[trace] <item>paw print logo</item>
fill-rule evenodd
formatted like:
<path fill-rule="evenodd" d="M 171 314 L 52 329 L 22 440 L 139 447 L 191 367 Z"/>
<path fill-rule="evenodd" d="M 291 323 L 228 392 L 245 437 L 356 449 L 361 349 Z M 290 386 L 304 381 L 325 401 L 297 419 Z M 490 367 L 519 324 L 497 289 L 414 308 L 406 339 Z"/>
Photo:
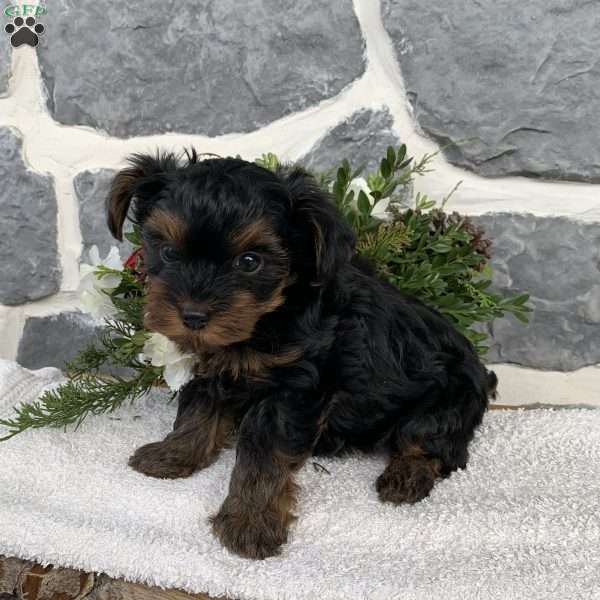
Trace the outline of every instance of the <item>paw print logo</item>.
<path fill-rule="evenodd" d="M 34 47 L 38 45 L 40 35 L 44 33 L 45 29 L 44 25 L 40 23 L 36 23 L 36 18 L 29 16 L 25 20 L 21 17 L 17 17 L 10 23 L 5 26 L 5 32 L 11 36 L 10 40 L 13 47 L 18 47 L 24 44 Z"/>

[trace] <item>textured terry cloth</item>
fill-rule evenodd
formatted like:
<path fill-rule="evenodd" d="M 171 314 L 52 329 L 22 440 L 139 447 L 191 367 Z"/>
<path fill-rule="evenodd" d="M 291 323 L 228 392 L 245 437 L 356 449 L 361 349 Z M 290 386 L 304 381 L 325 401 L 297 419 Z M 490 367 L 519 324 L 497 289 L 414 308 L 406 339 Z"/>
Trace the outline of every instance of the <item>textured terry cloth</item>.
<path fill-rule="evenodd" d="M 235 453 L 227 450 L 213 466 L 184 480 L 150 479 L 127 468 L 127 458 L 138 445 L 159 439 L 170 430 L 176 407 L 159 397 L 151 397 L 110 416 L 89 417 L 78 431 L 32 430 L 0 445 L 0 554 L 106 573 L 114 577 L 243 600 L 351 600 L 582 599 L 600 598 L 600 411 L 578 409 L 489 412 L 473 444 L 469 468 L 438 483 L 429 498 L 416 505 L 397 507 L 379 503 L 373 483 L 384 467 L 384 458 L 356 456 L 318 461 L 329 473 L 308 463 L 300 472 L 299 516 L 281 556 L 257 562 L 230 555 L 212 536 L 206 519 L 217 510 L 226 493 Z M 35 393 L 57 373 L 51 370 L 35 374 L 0 362 L 0 413 L 7 413 L 10 405 Z M 13 393 L 15 382 L 21 379 L 17 394 Z"/>

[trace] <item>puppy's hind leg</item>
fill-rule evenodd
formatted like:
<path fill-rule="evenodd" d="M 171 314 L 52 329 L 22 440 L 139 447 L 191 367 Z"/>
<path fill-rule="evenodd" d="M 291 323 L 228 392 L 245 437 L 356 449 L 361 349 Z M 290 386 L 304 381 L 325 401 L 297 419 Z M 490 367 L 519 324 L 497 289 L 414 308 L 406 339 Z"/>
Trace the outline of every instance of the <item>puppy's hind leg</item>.
<path fill-rule="evenodd" d="M 479 377 L 470 377 L 463 374 L 451 376 L 449 384 L 446 388 L 434 391 L 422 404 L 412 420 L 399 427 L 392 439 L 392 450 L 390 462 L 375 483 L 381 501 L 395 503 L 414 503 L 428 496 L 438 478 L 447 477 L 454 470 L 465 468 L 468 458 L 468 445 L 487 408 L 488 396 L 495 391 L 496 375 L 484 373 Z"/>
<path fill-rule="evenodd" d="M 233 427 L 231 419 L 222 414 L 215 400 L 203 394 L 196 382 L 192 381 L 180 392 L 178 413 L 173 430 L 163 441 L 151 443 L 138 448 L 129 460 L 129 465 L 134 469 L 149 476 L 169 479 L 187 477 L 195 471 L 209 466 L 216 458 L 219 452 L 227 443 L 232 433 Z"/>

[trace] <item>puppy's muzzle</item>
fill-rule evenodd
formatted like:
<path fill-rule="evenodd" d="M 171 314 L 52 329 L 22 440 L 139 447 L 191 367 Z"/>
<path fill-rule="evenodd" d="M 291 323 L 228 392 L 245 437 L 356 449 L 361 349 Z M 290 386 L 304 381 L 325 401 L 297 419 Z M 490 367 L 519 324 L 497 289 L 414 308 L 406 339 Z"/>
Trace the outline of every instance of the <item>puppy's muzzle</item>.
<path fill-rule="evenodd" d="M 205 311 L 198 309 L 197 307 L 184 305 L 182 311 L 182 319 L 185 326 L 196 331 L 202 329 L 207 325 L 209 320 L 208 315 Z"/>

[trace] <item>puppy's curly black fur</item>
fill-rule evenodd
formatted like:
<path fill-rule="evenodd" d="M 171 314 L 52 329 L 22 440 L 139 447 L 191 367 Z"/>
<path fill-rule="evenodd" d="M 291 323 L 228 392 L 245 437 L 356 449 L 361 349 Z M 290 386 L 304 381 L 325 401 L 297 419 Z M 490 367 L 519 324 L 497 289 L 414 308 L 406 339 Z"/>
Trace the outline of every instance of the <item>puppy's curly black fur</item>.
<path fill-rule="evenodd" d="M 243 556 L 262 558 L 277 553 L 286 539 L 295 503 L 294 473 L 310 455 L 336 454 L 348 449 L 386 449 L 391 462 L 375 483 L 381 500 L 394 503 L 415 502 L 428 495 L 436 480 L 467 464 L 469 443 L 495 389 L 496 376 L 484 368 L 470 342 L 440 314 L 381 280 L 354 254 L 354 235 L 327 195 L 305 171 L 294 167 L 274 173 L 241 159 L 199 158 L 193 150 L 182 159 L 170 154 L 132 156 L 129 167 L 116 175 L 108 202 L 108 222 L 113 235 L 120 240 L 127 215 L 141 226 L 147 282 L 146 326 L 171 338 L 182 350 L 198 357 L 197 376 L 181 390 L 175 427 L 165 440 L 138 448 L 129 463 L 136 470 L 155 477 L 183 477 L 214 462 L 220 449 L 236 440 L 237 456 L 226 500 L 212 520 L 213 531 L 227 548 Z"/>

